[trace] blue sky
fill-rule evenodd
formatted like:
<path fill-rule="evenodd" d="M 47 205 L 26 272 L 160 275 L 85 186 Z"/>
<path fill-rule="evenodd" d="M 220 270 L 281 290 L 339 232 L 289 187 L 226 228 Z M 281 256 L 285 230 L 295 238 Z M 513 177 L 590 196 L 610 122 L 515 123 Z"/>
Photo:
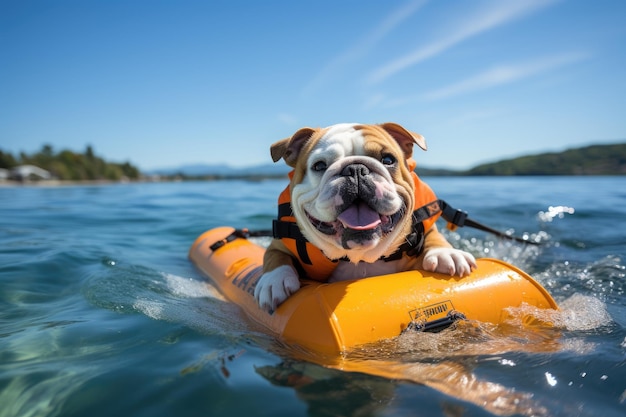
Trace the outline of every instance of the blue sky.
<path fill-rule="evenodd" d="M 270 163 L 269 145 L 305 126 L 323 126 L 343 122 L 375 123 L 393 121 L 425 136 L 430 150 L 415 154 L 420 166 L 465 168 L 510 157 L 600 143 L 626 143 L 626 0 L 559 0 L 490 1 L 472 0 L 336 1 L 286 1 L 40 0 L 0 0 L 0 149 L 14 153 L 39 151 L 44 144 L 81 153 L 90 144 L 98 155 L 115 162 L 129 161 L 144 170 L 194 163 L 226 163 L 233 166 Z"/>

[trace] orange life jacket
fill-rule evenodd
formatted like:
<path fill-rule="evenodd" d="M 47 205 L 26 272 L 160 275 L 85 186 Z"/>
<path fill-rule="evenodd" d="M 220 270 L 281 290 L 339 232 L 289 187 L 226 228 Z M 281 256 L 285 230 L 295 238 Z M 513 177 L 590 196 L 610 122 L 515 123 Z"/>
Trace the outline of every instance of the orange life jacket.
<path fill-rule="evenodd" d="M 291 197 L 289 184 L 278 197 L 278 218 L 273 221 L 273 236 L 281 240 L 298 261 L 295 266 L 300 269 L 300 275 L 318 281 L 324 282 L 328 280 L 338 261 L 327 258 L 320 249 L 310 243 L 302 234 L 296 223 L 291 206 Z M 408 162 L 414 184 L 415 198 L 412 229 L 404 244 L 393 254 L 380 259 L 387 261 L 399 259 L 405 254 L 412 256 L 417 256 L 422 252 L 425 234 L 432 226 L 442 213 L 442 207 L 433 190 L 414 173 L 415 162 L 410 158 Z M 289 173 L 290 180 L 293 176 L 293 171 Z"/>

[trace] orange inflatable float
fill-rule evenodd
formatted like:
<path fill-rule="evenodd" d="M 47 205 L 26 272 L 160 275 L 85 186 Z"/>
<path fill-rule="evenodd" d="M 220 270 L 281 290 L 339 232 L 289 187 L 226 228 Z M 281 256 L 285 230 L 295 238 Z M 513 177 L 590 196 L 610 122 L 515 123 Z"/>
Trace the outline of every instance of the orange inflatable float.
<path fill-rule="evenodd" d="M 335 354 L 347 351 L 357 346 L 398 336 L 407 329 L 432 330 L 442 329 L 460 318 L 497 324 L 503 322 L 508 318 L 507 308 L 520 306 L 525 303 L 542 309 L 558 309 L 557 304 L 546 290 L 526 273 L 503 261 L 486 258 L 478 259 L 478 268 L 469 276 L 462 278 L 424 271 L 411 271 L 353 281 L 326 283 L 307 281 L 271 315 L 260 309 L 253 296 L 254 288 L 262 273 L 263 256 L 265 248 L 250 241 L 230 227 L 220 227 L 205 232 L 196 239 L 189 252 L 190 259 L 213 283 L 228 300 L 239 305 L 251 319 L 264 326 L 283 341 L 319 353 Z"/>

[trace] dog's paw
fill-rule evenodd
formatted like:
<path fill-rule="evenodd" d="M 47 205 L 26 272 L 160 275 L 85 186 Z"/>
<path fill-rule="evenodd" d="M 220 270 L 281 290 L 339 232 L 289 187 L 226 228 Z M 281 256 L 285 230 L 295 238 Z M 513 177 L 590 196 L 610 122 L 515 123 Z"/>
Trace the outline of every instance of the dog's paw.
<path fill-rule="evenodd" d="M 477 266 L 474 256 L 467 252 L 461 250 L 450 248 L 431 248 L 425 254 L 423 260 L 423 268 L 428 271 L 435 272 L 444 273 L 452 276 L 457 275 L 461 277 L 469 275 Z"/>
<path fill-rule="evenodd" d="M 300 282 L 296 272 L 291 266 L 283 265 L 272 271 L 266 273 L 260 278 L 255 287 L 254 296 L 257 302 L 261 308 L 271 314 L 283 302 L 292 294 L 296 292 L 300 287 Z"/>

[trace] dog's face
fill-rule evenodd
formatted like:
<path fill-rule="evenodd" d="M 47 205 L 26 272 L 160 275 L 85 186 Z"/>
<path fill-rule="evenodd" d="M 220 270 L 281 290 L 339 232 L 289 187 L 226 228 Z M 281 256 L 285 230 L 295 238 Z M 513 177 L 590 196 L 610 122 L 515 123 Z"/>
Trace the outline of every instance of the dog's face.
<path fill-rule="evenodd" d="M 387 123 L 378 125 L 340 124 L 320 129 L 302 128 L 291 137 L 275 143 L 271 148 L 272 160 L 285 159 L 286 163 L 295 169 L 290 186 L 292 208 L 299 227 L 305 237 L 332 259 L 346 258 L 355 263 L 360 261 L 373 262 L 394 252 L 410 230 L 414 199 L 413 181 L 406 160 L 411 157 L 414 143 L 426 150 L 424 139 L 421 135 L 407 131 L 397 124 Z"/>

